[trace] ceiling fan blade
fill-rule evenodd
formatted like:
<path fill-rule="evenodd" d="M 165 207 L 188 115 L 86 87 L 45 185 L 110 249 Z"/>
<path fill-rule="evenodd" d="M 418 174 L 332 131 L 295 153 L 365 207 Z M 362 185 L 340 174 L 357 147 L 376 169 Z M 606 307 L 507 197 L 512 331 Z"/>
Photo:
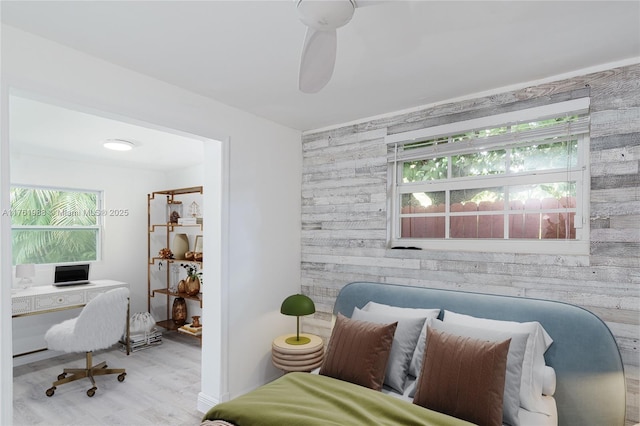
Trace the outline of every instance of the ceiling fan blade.
<path fill-rule="evenodd" d="M 334 69 L 336 56 L 337 42 L 337 37 L 336 30 L 321 31 L 308 27 L 306 34 L 303 48 L 299 73 L 299 89 L 305 93 L 315 93 L 322 89 L 330 80 Z"/>

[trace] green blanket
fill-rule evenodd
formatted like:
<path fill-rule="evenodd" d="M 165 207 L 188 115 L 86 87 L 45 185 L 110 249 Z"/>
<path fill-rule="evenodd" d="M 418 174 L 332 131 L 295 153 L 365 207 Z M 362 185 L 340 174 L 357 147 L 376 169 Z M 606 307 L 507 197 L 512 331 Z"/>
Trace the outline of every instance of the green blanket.
<path fill-rule="evenodd" d="M 429 425 L 434 426 L 457 425 L 470 425 L 470 423 L 424 408 L 368 388 L 320 375 L 294 372 L 286 375 L 249 393 L 215 406 L 207 412 L 203 420 L 224 420 L 239 426 L 285 426 L 292 425 L 317 426 L 397 425 Z"/>

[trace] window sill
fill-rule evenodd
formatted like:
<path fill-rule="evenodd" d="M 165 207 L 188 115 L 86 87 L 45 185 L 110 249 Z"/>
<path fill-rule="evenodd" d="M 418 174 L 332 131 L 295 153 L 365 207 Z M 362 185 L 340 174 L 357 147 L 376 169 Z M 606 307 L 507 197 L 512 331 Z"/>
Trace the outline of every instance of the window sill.
<path fill-rule="evenodd" d="M 421 239 L 397 239 L 391 241 L 389 248 L 399 249 L 402 248 L 410 249 L 454 251 L 530 254 L 557 255 L 589 255 L 590 251 L 590 247 L 589 242 L 585 241 L 545 240 L 510 240 L 488 239 L 454 239 L 449 240 L 435 239 L 431 240 Z"/>

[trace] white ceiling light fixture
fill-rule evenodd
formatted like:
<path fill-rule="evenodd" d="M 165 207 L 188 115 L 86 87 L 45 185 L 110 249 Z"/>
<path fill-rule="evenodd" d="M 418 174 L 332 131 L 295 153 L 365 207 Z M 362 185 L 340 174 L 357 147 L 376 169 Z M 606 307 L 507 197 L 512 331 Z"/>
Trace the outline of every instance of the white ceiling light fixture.
<path fill-rule="evenodd" d="M 103 142 L 103 147 L 110 150 L 119 151 L 128 151 L 132 149 L 137 146 L 134 142 L 124 139 L 108 139 Z"/>

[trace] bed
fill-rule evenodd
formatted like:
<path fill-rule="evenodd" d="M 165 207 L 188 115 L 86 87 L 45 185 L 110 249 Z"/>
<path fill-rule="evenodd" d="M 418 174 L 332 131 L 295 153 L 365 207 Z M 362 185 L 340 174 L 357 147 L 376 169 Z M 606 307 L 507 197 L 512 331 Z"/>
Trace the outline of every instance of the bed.
<path fill-rule="evenodd" d="M 336 299 L 334 313 L 337 318 L 328 347 L 324 364 L 316 374 L 290 373 L 254 391 L 214 407 L 203 417 L 203 425 L 329 425 L 388 424 L 457 425 L 476 424 L 496 424 L 496 409 L 490 402 L 499 397 L 502 417 L 497 424 L 516 424 L 520 426 L 559 425 L 625 425 L 626 392 L 622 360 L 615 340 L 607 326 L 597 317 L 588 311 L 570 304 L 544 300 L 367 282 L 354 282 L 344 286 Z M 482 384 L 482 393 L 473 393 L 471 387 L 457 388 L 450 384 L 465 374 Z M 415 317 L 425 317 L 413 347 L 408 350 L 406 336 L 416 335 Z M 390 334 L 394 344 L 386 345 L 387 357 L 370 358 Z M 513 404 L 514 391 L 510 388 L 518 381 L 516 414 L 507 415 L 507 407 Z M 408 367 L 396 383 L 398 353 Z M 371 332 L 357 326 L 375 329 L 376 339 L 357 340 Z M 482 367 L 466 368 L 472 360 L 486 362 Z M 358 350 L 362 350 L 357 364 L 349 365 Z M 531 345 L 537 344 L 539 355 L 531 355 Z M 444 367 L 457 362 L 455 374 Z M 369 370 L 364 373 L 350 374 L 366 365 Z M 486 337 L 485 332 L 499 337 Z M 525 375 L 531 382 L 525 385 Z M 471 331 L 480 335 L 464 334 Z M 344 349 L 350 343 L 355 346 Z"/>

